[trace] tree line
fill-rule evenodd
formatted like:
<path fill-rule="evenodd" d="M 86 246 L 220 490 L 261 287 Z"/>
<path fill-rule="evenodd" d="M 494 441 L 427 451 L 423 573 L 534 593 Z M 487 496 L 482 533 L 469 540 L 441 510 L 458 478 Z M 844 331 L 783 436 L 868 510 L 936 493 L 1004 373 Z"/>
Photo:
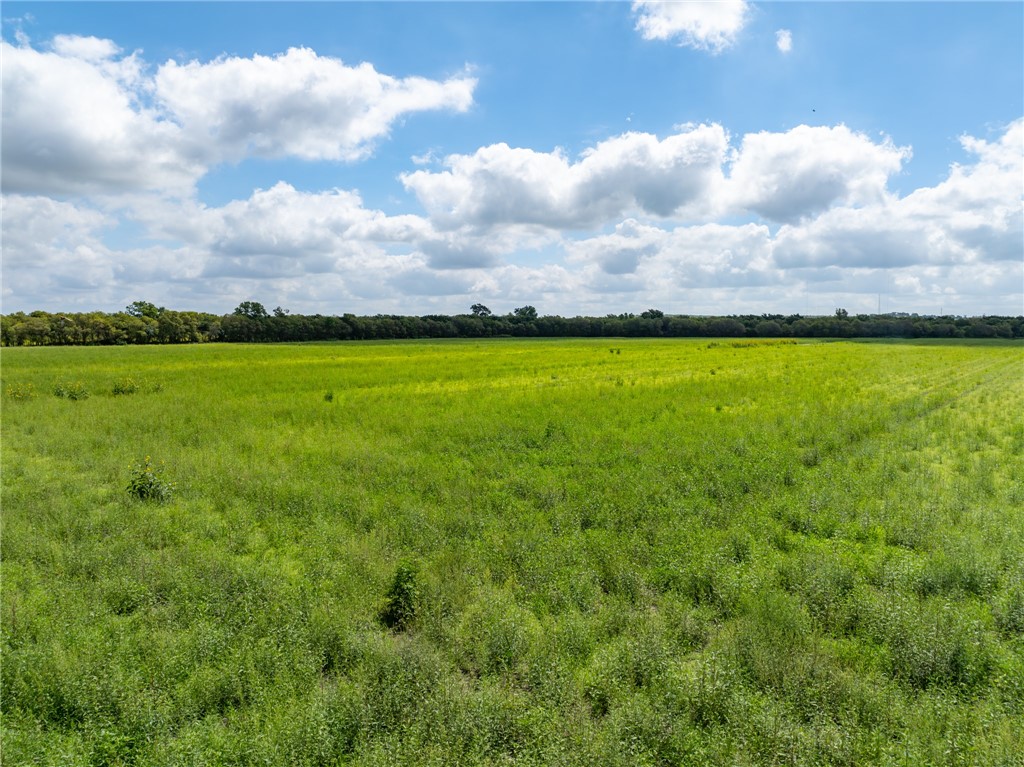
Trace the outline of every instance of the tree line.
<path fill-rule="evenodd" d="M 474 304 L 467 314 L 411 316 L 377 314 L 373 316 L 293 314 L 279 307 L 269 312 L 257 301 L 243 301 L 232 313 L 224 315 L 166 309 L 145 301 L 136 301 L 120 312 L 55 313 L 40 311 L 0 315 L 0 342 L 3 346 L 165 344 L 216 342 L 279 342 L 448 338 L 535 337 L 638 337 L 883 338 L 1024 338 L 1024 316 L 939 316 L 896 313 L 851 315 L 841 308 L 829 317 L 773 314 L 718 316 L 672 315 L 653 309 L 637 314 L 611 314 L 601 317 L 540 315 L 534 306 L 519 307 L 505 315 L 494 314 L 482 304 Z"/>

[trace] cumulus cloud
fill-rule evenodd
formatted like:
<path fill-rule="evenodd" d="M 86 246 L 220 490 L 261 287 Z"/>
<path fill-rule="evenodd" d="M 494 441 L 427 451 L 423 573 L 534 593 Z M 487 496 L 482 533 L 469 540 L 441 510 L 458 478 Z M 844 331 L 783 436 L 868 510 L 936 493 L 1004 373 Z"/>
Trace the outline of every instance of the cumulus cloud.
<path fill-rule="evenodd" d="M 438 160 L 431 152 L 414 159 L 400 181 L 422 206 L 422 214 L 390 215 L 368 207 L 357 192 L 341 189 L 302 192 L 284 181 L 220 206 L 203 205 L 193 185 L 213 164 L 251 156 L 343 161 L 364 157 L 403 116 L 425 109 L 466 110 L 476 82 L 466 73 L 444 80 L 397 78 L 298 48 L 273 57 L 233 58 L 149 67 L 141 57 L 100 38 L 59 36 L 43 49 L 3 43 L 4 288 L 27 308 L 117 307 L 144 295 L 176 307 L 224 308 L 261 294 L 299 311 L 449 311 L 469 308 L 462 295 L 549 311 L 603 311 L 600 296 L 642 296 L 642 303 L 678 311 L 727 311 L 757 305 L 769 311 L 801 293 L 861 297 L 873 307 L 876 293 L 897 293 L 929 310 L 955 307 L 956 296 L 976 292 L 1018 306 L 1024 270 L 1022 196 L 1024 119 L 991 138 L 962 137 L 965 159 L 941 182 L 900 197 L 887 188 L 911 156 L 910 149 L 839 126 L 798 126 L 788 131 L 752 133 L 732 139 L 719 124 L 684 125 L 665 137 L 633 131 L 609 137 L 577 156 L 498 143 Z"/>
<path fill-rule="evenodd" d="M 634 220 L 628 220 L 617 226 L 612 234 L 579 240 L 566 246 L 571 261 L 596 264 L 605 274 L 627 276 L 626 285 L 638 281 L 649 289 L 670 285 L 684 288 L 765 284 L 776 280 L 775 267 L 771 260 L 772 242 L 767 226 L 755 224 L 733 225 L 707 224 L 669 229 L 641 224 Z"/>
<path fill-rule="evenodd" d="M 792 48 L 792 34 L 790 30 L 786 29 L 780 29 L 776 31 L 776 44 L 779 51 L 785 54 L 791 52 Z"/>
<path fill-rule="evenodd" d="M 1020 231 L 1022 227 L 1021 182 L 1024 170 L 1024 119 L 1018 119 L 1006 128 L 998 140 L 990 142 L 967 136 L 960 138 L 963 148 L 978 159 L 974 164 L 953 164 L 948 178 L 934 187 L 927 187 L 916 190 L 898 203 L 901 213 L 912 218 L 947 225 L 953 234 L 969 245 L 980 237 L 985 241 L 985 251 L 1004 259 L 1020 258 L 1022 246 Z"/>
<path fill-rule="evenodd" d="M 573 161 L 561 151 L 545 152 L 499 144 L 479 148 L 473 155 L 452 155 L 444 160 L 445 171 L 418 170 L 401 176 L 404 186 L 415 194 L 437 228 L 447 231 L 465 227 L 478 233 L 510 226 L 532 226 L 560 230 L 599 227 L 617 219 L 639 215 L 709 221 L 721 216 L 756 215 L 774 222 L 795 222 L 838 205 L 857 206 L 879 202 L 886 197 L 888 178 L 899 171 L 911 151 L 886 139 L 878 143 L 842 125 L 831 127 L 799 126 L 786 132 L 746 134 L 738 149 L 730 149 L 728 133 L 719 125 L 682 126 L 678 132 L 662 139 L 650 134 L 631 132 L 606 139 Z"/>
<path fill-rule="evenodd" d="M 116 216 L 81 204 L 55 200 L 42 196 L 5 194 L 2 199 L 4 230 L 4 294 L 32 302 L 31 308 L 69 309 L 78 305 L 90 310 L 103 305 L 125 305 L 123 293 L 127 290 L 138 296 L 141 289 L 168 282 L 190 280 L 198 276 L 201 256 L 187 247 L 112 248 L 104 240 L 105 234 L 121 223 Z"/>
<path fill-rule="evenodd" d="M 485 238 L 460 235 L 455 236 L 439 236 L 427 238 L 420 242 L 419 248 L 428 258 L 428 265 L 434 269 L 459 269 L 492 267 L 499 263 L 501 250 Z"/>
<path fill-rule="evenodd" d="M 773 286 L 797 286 L 796 290 L 862 300 L 865 311 L 879 293 L 885 293 L 902 310 L 938 311 L 939 305 L 955 309 L 958 295 L 988 295 L 1007 311 L 1015 311 L 1024 279 L 1024 221 L 1020 180 L 1024 175 L 1021 148 L 1024 143 L 1024 120 L 1017 120 L 994 141 L 965 137 L 960 141 L 975 162 L 953 165 L 946 180 L 900 198 L 884 192 L 883 180 L 847 169 L 846 176 L 863 179 L 838 195 L 841 204 L 783 225 L 774 232 L 764 223 L 731 224 L 709 223 L 672 227 L 627 218 L 608 233 L 566 243 L 568 262 L 581 265 L 588 289 L 603 293 L 641 290 L 652 299 L 664 297 L 666 306 L 690 290 L 755 290 Z M 882 158 L 898 149 L 875 145 L 861 148 L 868 157 L 880 150 Z M 893 164 L 893 158 L 865 166 Z M 734 292 L 726 300 L 737 300 Z"/>
<path fill-rule="evenodd" d="M 185 196 L 212 165 L 253 156 L 352 161 L 365 157 L 401 117 L 424 110 L 464 111 L 470 107 L 476 80 L 467 73 L 441 81 L 418 77 L 397 78 L 381 73 L 368 63 L 353 66 L 300 47 L 276 56 L 226 57 L 210 62 L 164 63 L 152 75 L 138 53 L 124 55 L 111 40 L 60 34 L 46 51 L 1 41 L 3 105 L 2 181 L 5 191 L 20 193 L 83 194 L 150 190 Z"/>
<path fill-rule="evenodd" d="M 482 230 L 501 225 L 532 225 L 557 229 L 591 227 L 634 210 L 664 217 L 701 204 L 721 178 L 721 166 L 729 143 L 723 128 L 718 125 L 699 125 L 661 140 L 648 133 L 627 133 L 604 141 L 585 152 L 573 163 L 559 150 L 547 153 L 500 144 L 483 147 L 471 155 L 454 155 L 444 159 L 447 170 L 436 172 L 421 170 L 402 175 L 402 183 L 416 195 L 439 229 L 471 226 Z"/>
<path fill-rule="evenodd" d="M 137 96 L 139 65 L 134 57 L 114 59 L 116 48 L 94 38 L 58 38 L 53 53 L 1 42 L 3 103 L 2 181 L 5 192 L 32 193 L 82 193 L 136 189 L 185 190 L 202 173 L 202 167 L 182 156 L 177 147 L 180 129 L 163 118 L 153 109 L 142 106 Z"/>
<path fill-rule="evenodd" d="M 53 38 L 52 48 L 60 56 L 98 62 L 111 59 L 119 53 L 121 49 L 111 40 L 97 38 L 93 36 L 58 35 Z"/>
<path fill-rule="evenodd" d="M 269 189 L 255 191 L 248 199 L 232 201 L 223 206 L 198 210 L 200 223 L 192 232 L 192 242 L 209 253 L 205 272 L 207 276 L 242 276 L 251 277 L 323 275 L 337 271 L 361 259 L 387 259 L 393 244 L 407 245 L 433 237 L 429 223 L 419 217 L 410 215 L 388 216 L 379 211 L 366 208 L 358 193 L 338 189 L 321 192 L 303 192 L 282 181 Z"/>
<path fill-rule="evenodd" d="M 209 152 L 217 159 L 238 160 L 245 156 L 277 157 L 292 156 L 310 160 L 355 160 L 367 156 L 378 138 L 386 136 L 395 120 L 404 115 L 427 110 L 447 109 L 464 113 L 471 105 L 476 79 L 464 74 L 441 82 L 419 77 L 397 78 L 377 72 L 369 62 L 350 67 L 336 58 L 319 56 L 308 48 L 293 48 L 278 56 L 227 57 L 206 63 L 194 61 L 181 65 L 171 61 L 160 67 L 154 79 L 156 97 L 180 123 L 185 137 L 200 153 Z"/>
<path fill-rule="evenodd" d="M 1021 148 L 1024 143 L 1024 120 L 1016 120 L 994 143 L 970 137 L 960 139 L 964 149 L 976 156 L 976 163 L 952 165 L 948 178 L 934 187 L 921 188 L 903 198 L 882 197 L 878 203 L 859 208 L 839 207 L 802 224 L 782 227 L 778 232 L 775 255 L 781 266 L 895 267 L 919 264 L 946 265 L 1002 261 L 1024 262 L 1024 221 L 1021 182 L 1024 172 Z"/>
<path fill-rule="evenodd" d="M 635 273 L 641 260 L 657 253 L 664 245 L 670 233 L 659 227 L 640 224 L 634 219 L 628 219 L 617 225 L 612 233 L 570 242 L 565 246 L 571 260 L 580 261 L 593 261 L 606 273 L 615 275 Z"/>
<path fill-rule="evenodd" d="M 77 250 L 98 247 L 101 230 L 114 226 L 115 220 L 100 211 L 40 196 L 4 195 L 2 199 L 2 210 L 4 225 L 4 267 L 32 267 L 47 268 L 60 259 Z"/>
<path fill-rule="evenodd" d="M 301 193 L 287 183 L 280 182 L 269 189 L 255 191 L 247 200 L 233 201 L 209 212 L 211 221 L 207 234 L 213 252 L 228 255 L 253 256 L 274 256 L 297 254 L 328 254 L 336 251 L 354 225 L 367 223 L 374 218 L 375 212 L 364 209 L 359 195 L 351 191 L 335 190 L 319 193 Z"/>
<path fill-rule="evenodd" d="M 646 40 L 674 40 L 680 45 L 708 51 L 716 54 L 731 46 L 748 20 L 750 7 L 744 0 L 635 0 L 632 7 L 637 17 L 636 28 Z"/>
<path fill-rule="evenodd" d="M 830 128 L 800 125 L 784 133 L 762 132 L 745 136 L 731 167 L 728 196 L 730 207 L 747 210 L 771 220 L 791 222 L 823 211 L 835 204 L 860 205 L 878 202 L 885 198 L 888 178 L 899 171 L 912 152 L 906 147 L 896 147 L 888 138 L 880 144 L 842 125 Z"/>
<path fill-rule="evenodd" d="M 412 269 L 400 272 L 390 279 L 390 284 L 404 295 L 419 296 L 440 296 L 459 295 L 468 293 L 472 286 L 472 280 L 466 276 L 458 274 L 438 272 L 425 266 L 418 266 Z"/>

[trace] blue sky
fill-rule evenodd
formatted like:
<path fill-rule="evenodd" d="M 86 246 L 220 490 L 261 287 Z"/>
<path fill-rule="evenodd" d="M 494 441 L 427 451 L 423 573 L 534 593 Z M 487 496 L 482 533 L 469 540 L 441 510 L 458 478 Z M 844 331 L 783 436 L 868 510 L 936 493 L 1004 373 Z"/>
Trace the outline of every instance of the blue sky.
<path fill-rule="evenodd" d="M 1024 314 L 1024 236 L 1021 211 L 1024 98 L 1024 3 L 747 3 L 710 3 L 4 3 L 3 12 L 3 310 L 116 310 L 138 298 L 175 308 L 227 312 L 244 299 L 311 313 L 458 313 L 481 301 L 500 313 L 529 302 L 545 314 L 600 314 L 656 308 L 679 313 L 830 313 L 834 310 L 975 314 Z"/>

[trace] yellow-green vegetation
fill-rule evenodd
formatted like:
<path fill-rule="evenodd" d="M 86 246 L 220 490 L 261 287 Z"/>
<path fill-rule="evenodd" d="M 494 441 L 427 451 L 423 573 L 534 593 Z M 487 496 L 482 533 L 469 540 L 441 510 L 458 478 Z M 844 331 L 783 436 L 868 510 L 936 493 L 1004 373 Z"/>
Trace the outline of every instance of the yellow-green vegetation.
<path fill-rule="evenodd" d="M 10 348 L 3 352 L 2 741 L 4 764 L 545 765 L 1014 765 L 1024 752 L 1024 351 L 1012 342 L 761 343 L 618 339 L 112 348 Z"/>

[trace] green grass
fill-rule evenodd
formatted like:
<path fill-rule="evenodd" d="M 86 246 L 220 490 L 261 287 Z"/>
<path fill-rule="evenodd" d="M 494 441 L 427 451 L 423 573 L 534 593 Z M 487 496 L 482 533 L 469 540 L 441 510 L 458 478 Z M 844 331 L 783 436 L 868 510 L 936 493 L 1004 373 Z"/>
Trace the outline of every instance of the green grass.
<path fill-rule="evenodd" d="M 1020 765 L 1024 736 L 1024 348 L 997 342 L 762 343 L 614 339 L 598 340 L 4 349 L 2 376 L 2 743 L 4 764 L 135 765 L 535 764 L 540 765 Z M 167 493 L 128 492 L 141 479 Z"/>

